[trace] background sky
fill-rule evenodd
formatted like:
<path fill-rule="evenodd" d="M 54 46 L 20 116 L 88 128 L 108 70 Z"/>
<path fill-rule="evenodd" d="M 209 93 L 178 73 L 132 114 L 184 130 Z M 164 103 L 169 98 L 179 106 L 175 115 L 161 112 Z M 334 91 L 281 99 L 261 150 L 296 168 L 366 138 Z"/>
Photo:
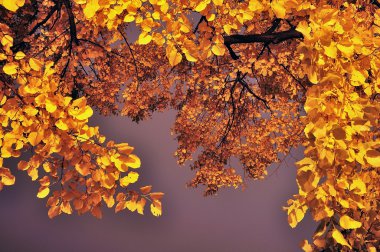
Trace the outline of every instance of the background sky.
<path fill-rule="evenodd" d="M 308 215 L 294 230 L 287 224 L 287 215 L 282 209 L 288 199 L 298 192 L 295 180 L 296 170 L 293 157 L 289 157 L 280 167 L 275 174 L 262 181 L 248 181 L 248 187 L 244 192 L 240 189 L 221 190 L 217 196 L 203 197 L 202 189 L 186 188 L 186 182 L 192 178 L 193 172 L 187 167 L 178 166 L 173 155 L 177 143 L 169 133 L 175 117 L 174 111 L 160 114 L 155 114 L 152 119 L 136 124 L 127 118 L 96 116 L 92 121 L 93 125 L 99 125 L 102 133 L 116 142 L 126 142 L 135 147 L 135 152 L 142 160 L 140 185 L 153 185 L 153 190 L 165 192 L 163 203 L 163 216 L 157 218 L 151 215 L 147 204 L 145 216 L 125 211 L 115 214 L 112 209 L 103 211 L 103 219 L 99 220 L 91 216 L 61 215 L 50 221 L 47 215 L 46 199 L 37 199 L 38 183 L 31 182 L 26 173 L 18 172 L 15 164 L 9 162 L 4 165 L 10 167 L 16 176 L 16 185 L 5 188 L 0 193 L 0 252 L 11 252 L 46 252 L 106 251 L 159 252 L 246 252 L 250 251 L 267 252 L 287 252 L 300 251 L 298 244 L 303 239 L 311 237 L 316 226 Z M 298 150 L 292 153 L 295 158 L 300 159 L 303 151 Z M 274 170 L 270 167 L 269 174 Z"/>

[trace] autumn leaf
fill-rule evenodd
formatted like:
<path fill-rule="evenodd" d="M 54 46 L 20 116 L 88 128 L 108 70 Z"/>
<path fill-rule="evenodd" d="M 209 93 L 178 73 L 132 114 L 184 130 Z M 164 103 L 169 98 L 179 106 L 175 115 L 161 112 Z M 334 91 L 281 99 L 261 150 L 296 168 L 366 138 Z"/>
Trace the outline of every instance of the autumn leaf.
<path fill-rule="evenodd" d="M 37 195 L 38 198 L 44 198 L 48 195 L 50 191 L 49 187 L 40 187 L 40 188 Z"/>
<path fill-rule="evenodd" d="M 124 210 L 143 214 L 147 199 L 152 201 L 149 209 L 155 217 L 162 214 L 161 200 L 164 194 L 152 191 L 151 186 L 133 188 L 140 177 L 133 169 L 142 165 L 129 144 L 107 141 L 99 127 L 88 122 L 96 110 L 101 115 L 124 115 L 137 122 L 151 117 L 155 111 L 176 110 L 172 133 L 179 144 L 175 154 L 179 165 L 190 161 L 194 177 L 187 183 L 190 187 L 203 188 L 206 196 L 222 193 L 224 188 L 245 186 L 245 179 L 263 179 L 270 173 L 268 167 L 289 155 L 294 146 L 304 146 L 304 156 L 297 164 L 297 192 L 284 208 L 287 212 L 289 225 L 294 228 L 302 221 L 308 209 L 318 225 L 310 243 L 304 240 L 301 245 L 305 251 L 315 250 L 366 249 L 378 248 L 376 227 L 379 172 L 379 107 L 377 102 L 380 85 L 378 57 L 380 12 L 373 0 L 365 5 L 360 1 L 342 2 L 308 1 L 265 1 L 231 2 L 219 0 L 175 1 L 160 0 L 134 1 L 76 0 L 63 2 L 48 0 L 36 7 L 22 0 L 8 1 L 0 0 L 2 9 L 0 40 L 1 81 L 3 89 L 0 93 L 0 164 L 0 190 L 15 183 L 15 176 L 2 164 L 5 159 L 27 158 L 18 162 L 18 169 L 35 181 L 41 176 L 38 196 L 47 198 L 48 216 L 52 218 L 61 214 L 89 213 L 100 219 L 103 208 L 115 207 L 116 212 Z M 232 160 L 238 160 L 243 172 L 230 166 Z M 340 229 L 357 229 L 352 232 L 344 232 Z M 341 216 L 337 227 L 336 216 Z"/>
<path fill-rule="evenodd" d="M 24 53 L 20 51 L 15 54 L 15 58 L 16 60 L 20 60 L 24 58 L 26 56 L 25 53 Z"/>
<path fill-rule="evenodd" d="M 141 45 L 145 45 L 151 42 L 152 40 L 152 36 L 149 34 L 145 32 L 144 32 L 140 34 L 138 39 L 138 43 Z"/>
<path fill-rule="evenodd" d="M 30 58 L 29 60 L 29 64 L 32 69 L 36 71 L 40 71 L 43 65 L 43 63 L 39 60 L 34 58 Z"/>
<path fill-rule="evenodd" d="M 271 7 L 273 11 L 278 18 L 285 18 L 286 14 L 286 10 L 284 6 L 283 7 L 283 3 L 277 0 L 275 0 L 271 2 Z"/>
<path fill-rule="evenodd" d="M 92 18 L 98 10 L 99 10 L 100 6 L 98 2 L 98 0 L 87 0 L 87 4 L 85 6 L 83 10 L 84 12 L 85 17 L 88 19 Z"/>
<path fill-rule="evenodd" d="M 3 66 L 3 70 L 5 74 L 12 75 L 17 73 L 18 65 L 19 64 L 13 63 L 7 63 L 7 64 Z"/>
<path fill-rule="evenodd" d="M 332 236 L 335 241 L 340 244 L 344 246 L 346 246 L 350 248 L 350 249 L 352 248 L 348 243 L 342 234 L 336 229 L 334 229 L 332 233 Z"/>
<path fill-rule="evenodd" d="M 171 66 L 175 66 L 181 62 L 182 60 L 182 56 L 177 50 L 174 46 L 168 46 L 166 49 L 166 55 L 168 59 Z"/>
<path fill-rule="evenodd" d="M 157 217 L 162 215 L 162 211 L 161 202 L 157 200 L 154 200 L 151 204 L 150 206 L 151 212 L 153 215 Z"/>
<path fill-rule="evenodd" d="M 145 186 L 140 188 L 140 190 L 142 194 L 146 194 L 150 193 L 150 192 L 152 188 L 152 186 L 148 185 L 150 186 Z"/>
<path fill-rule="evenodd" d="M 13 12 L 16 12 L 19 8 L 23 6 L 25 2 L 25 0 L 2 0 L 0 3 L 0 5 L 2 5 L 7 9 Z"/>
<path fill-rule="evenodd" d="M 211 50 L 212 50 L 213 53 L 217 56 L 223 56 L 225 52 L 225 46 L 222 44 L 217 44 L 213 45 Z"/>
<path fill-rule="evenodd" d="M 342 228 L 347 229 L 353 229 L 360 228 L 362 225 L 362 223 L 358 221 L 356 221 L 347 215 L 344 215 L 340 217 L 339 223 Z"/>
<path fill-rule="evenodd" d="M 376 167 L 380 167 L 380 152 L 376 150 L 369 150 L 366 152 L 366 156 L 365 156 L 368 163 L 372 166 L 378 168 Z"/>
<path fill-rule="evenodd" d="M 204 10 L 210 2 L 210 0 L 202 0 L 195 8 L 194 10 L 197 12 L 200 12 Z"/>

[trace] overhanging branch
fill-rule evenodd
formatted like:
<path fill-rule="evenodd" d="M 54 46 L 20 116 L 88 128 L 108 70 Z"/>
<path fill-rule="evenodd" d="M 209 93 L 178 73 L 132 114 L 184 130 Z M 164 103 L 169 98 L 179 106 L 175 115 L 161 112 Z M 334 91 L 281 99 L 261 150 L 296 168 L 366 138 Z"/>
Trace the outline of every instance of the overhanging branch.
<path fill-rule="evenodd" d="M 273 44 L 277 44 L 287 40 L 294 39 L 302 39 L 303 37 L 302 33 L 298 32 L 293 28 L 286 31 L 277 32 L 260 34 L 237 35 L 224 36 L 224 43 L 230 53 L 231 57 L 235 60 L 239 58 L 236 54 L 230 46 L 234 44 L 253 43 L 263 43 L 267 45 Z"/>

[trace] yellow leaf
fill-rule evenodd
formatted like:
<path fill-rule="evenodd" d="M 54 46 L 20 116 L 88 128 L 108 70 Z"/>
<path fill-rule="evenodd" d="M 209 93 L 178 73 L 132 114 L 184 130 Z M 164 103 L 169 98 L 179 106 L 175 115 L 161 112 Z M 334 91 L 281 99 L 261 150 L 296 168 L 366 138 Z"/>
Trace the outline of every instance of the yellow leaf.
<path fill-rule="evenodd" d="M 331 42 L 330 46 L 326 47 L 327 46 L 324 46 L 325 54 L 326 55 L 331 58 L 335 59 L 337 56 L 337 48 L 334 42 Z"/>
<path fill-rule="evenodd" d="M 377 252 L 377 249 L 371 244 L 367 244 L 367 246 L 368 252 Z"/>
<path fill-rule="evenodd" d="M 22 59 L 26 56 L 23 52 L 20 51 L 15 54 L 15 59 L 17 60 L 21 60 Z"/>
<path fill-rule="evenodd" d="M 28 140 L 32 146 L 35 146 L 40 143 L 43 137 L 43 133 L 41 132 L 30 132 L 28 136 Z"/>
<path fill-rule="evenodd" d="M 7 9 L 13 12 L 16 12 L 19 8 L 23 6 L 25 2 L 25 0 L 4 0 L 0 2 L 1 6 L 2 5 Z"/>
<path fill-rule="evenodd" d="M 128 175 L 120 179 L 120 184 L 122 187 L 126 187 L 131 183 L 133 183 L 137 182 L 139 175 L 137 172 L 134 172 L 132 171 L 128 173 Z"/>
<path fill-rule="evenodd" d="M 343 206 L 341 207 L 348 208 L 349 208 L 349 202 L 348 201 L 344 199 L 338 198 L 337 201 Z"/>
<path fill-rule="evenodd" d="M 6 54 L 2 53 L 0 53 L 0 61 L 4 60 L 8 59 L 7 58 Z"/>
<path fill-rule="evenodd" d="M 150 206 L 151 211 L 153 215 L 158 217 L 158 216 L 162 215 L 162 209 L 161 202 L 159 201 L 153 201 L 153 202 Z"/>
<path fill-rule="evenodd" d="M 219 6 L 223 5 L 223 0 L 212 0 L 215 5 Z"/>
<path fill-rule="evenodd" d="M 357 71 L 356 69 L 352 71 L 351 76 L 351 85 L 355 86 L 359 86 L 364 84 L 366 79 L 366 77 L 361 73 L 363 72 Z"/>
<path fill-rule="evenodd" d="M 308 252 L 312 252 L 313 250 L 312 246 L 311 246 L 307 240 L 303 240 L 302 242 L 301 240 L 300 246 L 303 251 Z"/>
<path fill-rule="evenodd" d="M 133 212 L 137 209 L 137 206 L 136 201 L 126 201 L 126 202 L 125 204 L 128 209 Z"/>
<path fill-rule="evenodd" d="M 86 5 L 83 10 L 86 18 L 89 19 L 93 17 L 98 10 L 99 10 L 100 6 L 98 2 L 98 0 L 88 0 Z"/>
<path fill-rule="evenodd" d="M 145 32 L 142 32 L 139 36 L 138 40 L 138 44 L 143 45 L 150 43 L 152 39 L 152 36 L 149 34 Z"/>
<path fill-rule="evenodd" d="M 37 195 L 38 198 L 44 198 L 48 195 L 50 191 L 49 187 L 40 187 L 39 191 Z"/>
<path fill-rule="evenodd" d="M 9 35 L 5 35 L 1 40 L 1 44 L 5 47 L 12 47 L 13 45 L 13 37 L 12 37 Z"/>
<path fill-rule="evenodd" d="M 360 228 L 362 225 L 362 223 L 353 219 L 347 215 L 343 215 L 340 219 L 339 222 L 340 226 L 345 229 L 353 229 Z"/>
<path fill-rule="evenodd" d="M 0 183 L 1 183 L 7 186 L 13 185 L 15 182 L 15 176 L 11 174 L 10 170 L 7 168 L 0 167 Z"/>
<path fill-rule="evenodd" d="M 8 63 L 3 66 L 3 70 L 5 74 L 10 75 L 16 74 L 17 72 L 18 64 L 11 62 L 12 63 Z"/>
<path fill-rule="evenodd" d="M 61 207 L 61 211 L 64 213 L 68 214 L 72 214 L 72 209 L 70 203 L 71 202 L 66 201 L 62 203 L 60 209 Z"/>
<path fill-rule="evenodd" d="M 37 109 L 33 106 L 26 106 L 24 109 L 24 113 L 30 116 L 34 116 L 40 111 Z"/>
<path fill-rule="evenodd" d="M 350 190 L 353 191 L 354 191 L 354 193 L 358 195 L 362 195 L 366 193 L 366 186 L 364 182 L 359 178 L 356 179 L 355 178 L 350 186 Z"/>
<path fill-rule="evenodd" d="M 142 198 L 137 202 L 136 209 L 137 207 L 137 212 L 142 215 L 144 214 L 143 211 L 144 211 L 144 207 L 146 203 L 146 200 L 143 198 Z"/>
<path fill-rule="evenodd" d="M 128 162 L 127 160 L 126 165 L 132 168 L 139 168 L 141 166 L 141 162 L 139 158 L 135 155 L 134 154 L 130 154 L 128 158 Z"/>
<path fill-rule="evenodd" d="M 305 38 L 309 38 L 310 36 L 311 29 L 306 21 L 301 21 L 297 26 L 296 30 L 302 33 Z"/>
<path fill-rule="evenodd" d="M 46 104 L 46 110 L 50 113 L 52 113 L 56 111 L 57 107 L 57 106 L 54 100 L 53 100 L 49 98 L 48 98 L 45 100 Z"/>
<path fill-rule="evenodd" d="M 134 183 L 137 182 L 139 175 L 137 172 L 132 171 L 128 173 L 127 177 L 130 183 Z"/>
<path fill-rule="evenodd" d="M 174 46 L 168 46 L 166 49 L 166 54 L 168 59 L 171 66 L 174 66 L 178 64 L 182 61 L 182 56 L 177 50 Z"/>
<path fill-rule="evenodd" d="M 366 152 L 366 156 L 365 156 L 367 161 L 371 166 L 376 168 L 380 167 L 380 152 L 376 150 L 369 150 Z"/>
<path fill-rule="evenodd" d="M 195 7 L 194 11 L 195 10 L 196 12 L 200 12 L 204 10 L 207 6 L 210 1 L 205 0 L 201 2 Z"/>
<path fill-rule="evenodd" d="M 90 106 L 86 106 L 84 110 L 75 117 L 79 120 L 85 120 L 89 118 L 93 115 L 93 111 L 91 107 Z"/>
<path fill-rule="evenodd" d="M 271 7 L 276 16 L 277 17 L 283 19 L 281 18 L 285 18 L 286 14 L 286 10 L 284 6 L 282 5 L 284 4 L 283 2 L 278 0 L 275 0 L 271 2 Z"/>
<path fill-rule="evenodd" d="M 340 244 L 344 246 L 346 246 L 350 248 L 350 249 L 352 248 L 345 239 L 343 235 L 336 229 L 334 229 L 332 233 L 332 236 L 335 241 Z"/>
<path fill-rule="evenodd" d="M 129 184 L 129 180 L 127 176 L 124 177 L 119 180 L 120 186 L 125 187 L 127 187 Z"/>
<path fill-rule="evenodd" d="M 318 79 L 317 72 L 313 71 L 308 73 L 308 77 L 311 83 L 316 84 L 318 83 Z"/>
<path fill-rule="evenodd" d="M 218 44 L 213 45 L 211 50 L 213 50 L 211 51 L 215 54 L 214 55 L 220 56 L 224 55 L 225 51 L 225 48 L 223 44 L 216 43 Z"/>
<path fill-rule="evenodd" d="M 128 14 L 124 17 L 124 20 L 122 21 L 127 22 L 133 22 L 135 19 L 134 15 Z"/>
<path fill-rule="evenodd" d="M 348 58 L 352 57 L 354 54 L 354 45 L 346 46 L 339 44 L 337 44 L 337 49 L 342 52 L 343 55 Z"/>
<path fill-rule="evenodd" d="M 43 64 L 42 62 L 36 59 L 32 58 L 29 59 L 29 64 L 32 69 L 36 71 L 40 71 Z"/>
<path fill-rule="evenodd" d="M 68 130 L 68 125 L 61 119 L 59 119 L 55 124 L 56 127 L 64 131 Z"/>

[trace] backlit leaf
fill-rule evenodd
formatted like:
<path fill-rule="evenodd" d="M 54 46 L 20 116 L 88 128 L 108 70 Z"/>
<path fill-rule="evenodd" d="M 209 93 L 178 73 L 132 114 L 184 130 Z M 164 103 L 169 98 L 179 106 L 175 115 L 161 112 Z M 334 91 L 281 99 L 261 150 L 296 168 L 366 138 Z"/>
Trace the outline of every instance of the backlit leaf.
<path fill-rule="evenodd" d="M 362 225 L 362 223 L 353 219 L 347 215 L 344 215 L 340 217 L 339 223 L 342 228 L 347 229 L 353 229 L 360 228 Z"/>

